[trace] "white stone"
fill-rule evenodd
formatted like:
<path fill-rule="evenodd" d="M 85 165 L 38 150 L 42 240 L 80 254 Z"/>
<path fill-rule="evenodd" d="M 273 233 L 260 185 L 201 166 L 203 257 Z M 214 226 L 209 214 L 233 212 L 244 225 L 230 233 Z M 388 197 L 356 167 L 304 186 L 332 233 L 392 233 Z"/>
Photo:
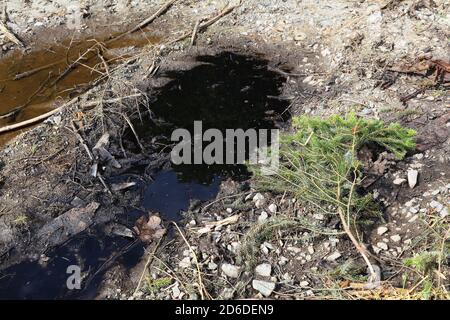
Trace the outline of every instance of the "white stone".
<path fill-rule="evenodd" d="M 413 188 L 416 186 L 418 177 L 418 171 L 416 170 L 410 169 L 407 174 L 409 187 L 412 189 Z"/>
<path fill-rule="evenodd" d="M 257 199 L 255 202 L 255 204 L 256 208 L 260 208 L 264 207 L 264 206 L 266 202 L 266 200 L 264 199 Z"/>
<path fill-rule="evenodd" d="M 178 298 L 181 294 L 181 292 L 178 286 L 178 283 L 176 283 L 176 285 L 172 287 L 172 296 L 174 299 Z"/>
<path fill-rule="evenodd" d="M 210 263 L 209 261 L 208 268 L 210 270 L 216 270 L 218 266 L 217 264 L 211 261 Z"/>
<path fill-rule="evenodd" d="M 309 282 L 307 281 L 302 281 L 298 284 L 300 284 L 300 287 L 308 287 L 309 286 Z"/>
<path fill-rule="evenodd" d="M 283 256 L 281 256 L 278 263 L 280 266 L 286 265 L 289 260 L 289 259 Z"/>
<path fill-rule="evenodd" d="M 255 194 L 253 198 L 253 202 L 256 202 L 258 200 L 263 200 L 264 198 L 264 196 L 260 193 L 256 193 L 258 194 Z"/>
<path fill-rule="evenodd" d="M 322 220 L 324 219 L 324 215 L 319 213 L 320 214 L 313 214 L 313 218 L 317 220 Z"/>
<path fill-rule="evenodd" d="M 257 274 L 264 277 L 269 277 L 271 274 L 272 269 L 271 265 L 267 263 L 265 263 L 258 265 L 255 269 L 256 274 Z"/>
<path fill-rule="evenodd" d="M 191 260 L 189 256 L 188 256 L 184 258 L 180 261 L 179 266 L 182 268 L 187 268 L 191 266 Z"/>
<path fill-rule="evenodd" d="M 381 250 L 382 249 L 377 246 L 373 245 L 372 244 L 372 248 L 376 255 L 377 254 L 381 251 Z"/>
<path fill-rule="evenodd" d="M 388 228 L 383 226 L 377 228 L 377 233 L 378 235 L 382 235 L 388 231 Z"/>
<path fill-rule="evenodd" d="M 443 209 L 443 205 L 439 202 L 434 200 L 430 202 L 430 206 L 435 209 L 437 209 L 435 210 L 439 212 Z"/>
<path fill-rule="evenodd" d="M 384 242 L 378 242 L 377 245 L 377 247 L 381 249 L 382 250 L 386 250 L 384 251 L 388 250 L 388 245 Z"/>
<path fill-rule="evenodd" d="M 221 267 L 223 273 L 227 276 L 231 278 L 238 278 L 240 270 L 240 268 L 234 265 L 226 263 L 223 263 Z"/>
<path fill-rule="evenodd" d="M 277 205 L 273 203 L 269 205 L 268 210 L 272 213 L 276 213 L 277 211 Z"/>
<path fill-rule="evenodd" d="M 328 261 L 334 261 L 341 257 L 341 255 L 339 251 L 336 251 L 330 255 L 325 259 Z"/>
<path fill-rule="evenodd" d="M 405 181 L 406 183 L 406 179 L 402 178 L 397 178 L 392 182 L 396 185 L 400 185 L 404 183 Z"/>
<path fill-rule="evenodd" d="M 267 220 L 268 216 L 267 212 L 263 211 L 262 211 L 258 218 L 258 222 L 261 223 L 263 223 Z"/>
<path fill-rule="evenodd" d="M 394 235 L 390 237 L 391 240 L 395 242 L 399 242 L 401 239 L 400 235 Z"/>
<path fill-rule="evenodd" d="M 275 288 L 275 283 L 266 281 L 257 280 L 253 280 L 252 283 L 252 287 L 263 295 L 263 296 L 268 297 L 270 296 Z"/>

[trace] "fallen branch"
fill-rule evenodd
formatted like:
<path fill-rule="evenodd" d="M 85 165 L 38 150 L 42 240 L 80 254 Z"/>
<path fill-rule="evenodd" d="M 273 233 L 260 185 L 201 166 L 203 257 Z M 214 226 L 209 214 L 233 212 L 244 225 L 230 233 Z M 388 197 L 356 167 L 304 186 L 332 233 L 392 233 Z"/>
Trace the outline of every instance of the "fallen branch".
<path fill-rule="evenodd" d="M 0 128 L 0 134 L 6 132 L 16 130 L 28 126 L 46 119 L 53 115 L 57 113 L 66 107 L 69 106 L 78 101 L 78 97 L 77 97 L 57 108 L 53 110 L 28 120 L 14 124 Z M 83 107 L 90 107 L 95 106 L 102 102 L 103 103 L 115 103 L 125 99 L 138 97 L 142 94 L 134 94 L 128 96 L 107 100 L 102 101 L 98 100 L 93 101 L 83 104 Z"/>
<path fill-rule="evenodd" d="M 235 5 L 225 9 L 217 15 L 211 18 L 203 23 L 199 24 L 198 29 L 196 33 L 203 31 L 215 23 L 223 17 L 227 15 L 240 5 L 241 4 L 236 4 L 238 5 Z M 190 37 L 193 33 L 194 32 L 188 31 L 179 37 L 173 40 L 168 43 L 169 45 L 183 40 Z"/>
<path fill-rule="evenodd" d="M 143 21 L 135 27 L 132 29 L 112 39 L 107 42 L 108 43 L 115 41 L 125 36 L 140 30 L 152 22 L 158 17 L 165 12 L 174 4 L 176 0 L 169 0 L 168 2 L 163 5 L 160 9 L 151 16 Z"/>
<path fill-rule="evenodd" d="M 74 103 L 78 100 L 78 96 L 63 105 L 53 110 L 36 117 L 28 120 L 11 125 L 0 128 L 0 133 L 2 133 L 19 129 L 33 124 L 41 121 L 57 113 L 66 107 Z"/>

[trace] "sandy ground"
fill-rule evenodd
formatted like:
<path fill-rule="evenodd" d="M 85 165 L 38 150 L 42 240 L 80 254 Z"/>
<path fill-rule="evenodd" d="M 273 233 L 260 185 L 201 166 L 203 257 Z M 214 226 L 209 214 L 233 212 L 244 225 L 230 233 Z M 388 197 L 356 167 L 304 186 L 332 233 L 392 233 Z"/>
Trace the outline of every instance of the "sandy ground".
<path fill-rule="evenodd" d="M 81 119 L 87 143 L 92 147 L 101 135 L 103 126 L 117 128 L 117 122 L 102 115 L 102 107 L 82 108 L 87 98 L 96 99 L 106 87 L 112 98 L 121 92 L 156 86 L 160 79 L 146 79 L 149 68 L 154 61 L 160 61 L 161 70 L 180 66 L 198 53 L 225 50 L 262 54 L 277 67 L 287 67 L 292 75 L 288 77 L 285 92 L 296 97 L 291 107 L 292 114 L 329 115 L 355 111 L 361 116 L 399 122 L 418 131 L 418 151 L 404 160 L 387 166 L 370 190 L 384 207 L 384 218 L 367 232 L 364 243 L 374 254 L 386 284 L 375 294 L 354 291 L 355 280 L 335 275 L 354 262 L 364 275 L 358 255 L 345 237 L 323 236 L 310 239 L 306 230 L 287 235 L 278 235 L 260 245 L 255 263 L 260 269 L 246 270 L 238 257 L 243 238 L 257 223 L 264 210 L 271 217 L 283 214 L 297 214 L 303 208 L 285 196 L 264 194 L 265 207 L 256 206 L 253 200 L 256 192 L 251 190 L 240 198 L 242 207 L 231 201 L 219 201 L 201 214 L 186 217 L 181 226 L 188 243 L 176 232 L 172 240 L 158 248 L 150 273 L 154 279 L 171 278 L 171 285 L 153 292 L 135 290 L 148 254 L 129 272 L 119 265 L 113 266 L 105 277 L 100 294 L 102 298 L 199 299 L 202 286 L 214 298 L 264 298 L 264 292 L 255 288 L 254 280 L 262 280 L 274 287 L 267 296 L 277 299 L 321 298 L 406 298 L 401 288 L 411 288 L 421 276 L 402 265 L 403 259 L 447 241 L 450 182 L 449 101 L 448 88 L 426 87 L 430 78 L 401 73 L 388 73 L 388 69 L 411 63 L 424 55 L 449 61 L 449 1 L 406 0 L 402 1 L 339 1 L 247 0 L 200 35 L 196 46 L 190 47 L 188 42 L 163 43 L 144 49 L 134 61 L 118 71 L 116 77 L 127 82 L 109 81 L 81 98 L 80 102 L 12 141 L 0 153 L 2 168 L 0 172 L 0 255 L 3 268 L 28 257 L 39 259 L 46 246 L 30 245 L 41 226 L 75 206 L 74 198 L 83 199 L 84 203 L 100 202 L 96 222 L 107 221 L 127 205 L 139 203 L 137 195 L 130 191 L 113 198 L 105 193 L 99 181 L 89 176 L 90 163 L 76 136 L 66 129 L 72 119 Z M 32 43 L 39 43 L 46 30 L 65 29 L 57 38 L 72 33 L 67 24 L 67 8 L 55 2 L 33 1 L 25 7 L 8 6 L 8 27 L 32 49 Z M 93 32 L 106 21 L 120 29 L 154 13 L 165 1 L 81 1 L 83 33 Z M 227 1 L 179 1 L 151 25 L 163 39 L 173 39 L 194 27 L 198 19 L 213 16 L 226 6 Z M 241 215 L 238 222 L 215 230 L 211 235 L 199 236 L 197 232 L 204 220 L 225 218 L 236 214 Z M 231 181 L 223 182 L 218 198 L 239 193 L 239 185 Z M 407 185 L 407 171 L 418 171 L 418 182 L 413 189 Z M 438 274 L 448 291 L 448 264 L 443 263 Z M 319 225 L 331 223 L 313 212 L 304 213 Z M 404 104 L 399 99 L 424 86 L 425 90 Z M 4 56 L 15 46 L 0 36 Z M 203 283 L 199 283 L 195 268 L 202 269 Z M 134 105 L 125 105 L 123 110 L 132 116 Z M 393 77 L 395 81 L 388 88 L 381 85 Z M 441 228 L 436 239 L 431 236 L 435 227 Z M 111 149 L 121 150 L 116 139 Z M 271 204 L 278 206 L 273 212 L 268 209 Z M 156 250 L 154 242 L 147 251 Z"/>

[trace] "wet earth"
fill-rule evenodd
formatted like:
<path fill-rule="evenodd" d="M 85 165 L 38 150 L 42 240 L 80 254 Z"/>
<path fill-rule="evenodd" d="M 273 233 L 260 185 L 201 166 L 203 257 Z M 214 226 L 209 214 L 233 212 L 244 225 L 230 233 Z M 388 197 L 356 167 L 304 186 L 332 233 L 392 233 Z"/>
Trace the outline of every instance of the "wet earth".
<path fill-rule="evenodd" d="M 202 121 L 203 131 L 212 128 L 218 129 L 225 134 L 226 129 L 275 129 L 288 120 L 289 101 L 280 96 L 286 78 L 279 73 L 269 70 L 268 61 L 255 57 L 226 52 L 217 55 L 196 57 L 196 66 L 188 70 L 176 70 L 164 72 L 161 76 L 170 80 L 156 91 L 150 104 L 151 114 L 141 120 L 135 120 L 134 124 L 142 145 L 148 146 L 149 153 L 168 153 L 173 145 L 170 137 L 173 130 L 183 128 L 193 134 L 193 121 Z M 106 233 L 104 224 L 93 225 L 85 231 L 70 238 L 64 244 L 49 249 L 38 259 L 30 259 L 0 271 L 0 298 L 40 299 L 95 298 L 104 273 L 114 264 L 120 264 L 129 269 L 137 264 L 144 252 L 144 246 L 140 241 Z M 132 229 L 136 220 L 149 212 L 158 214 L 166 221 L 179 221 L 194 201 L 206 201 L 216 198 L 222 180 L 229 178 L 242 181 L 251 177 L 244 164 L 228 165 L 224 164 L 202 165 L 183 164 L 178 166 L 167 162 L 163 169 L 153 168 L 152 181 L 148 183 L 137 183 L 133 190 L 141 196 L 140 209 L 132 208 L 115 219 L 126 227 Z M 81 290 L 67 290 L 68 266 L 79 266 L 83 275 L 83 285 Z M 125 136 L 124 145 L 127 150 L 137 152 L 139 145 L 130 131 Z M 126 179 L 128 173 L 141 174 L 149 168 L 132 168 L 113 179 Z"/>

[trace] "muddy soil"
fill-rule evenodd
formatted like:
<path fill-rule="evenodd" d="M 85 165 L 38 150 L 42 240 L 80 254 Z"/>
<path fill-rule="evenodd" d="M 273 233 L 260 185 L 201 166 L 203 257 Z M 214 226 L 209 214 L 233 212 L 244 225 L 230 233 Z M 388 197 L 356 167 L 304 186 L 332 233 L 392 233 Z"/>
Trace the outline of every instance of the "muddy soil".
<path fill-rule="evenodd" d="M 365 267 L 349 240 L 337 232 L 319 236 L 307 229 L 278 234 L 248 249 L 245 238 L 267 219 L 304 217 L 314 226 L 337 231 L 340 223 L 302 205 L 289 194 L 258 193 L 245 166 L 175 166 L 170 162 L 171 132 L 178 127 L 192 132 L 193 120 L 203 120 L 204 128 L 278 128 L 289 131 L 289 118 L 301 114 L 324 116 L 354 111 L 361 116 L 399 122 L 418 131 L 417 149 L 401 161 L 375 162 L 377 172 L 364 191 L 371 192 L 382 210 L 382 217 L 364 229 L 361 240 L 374 256 L 383 281 L 382 296 L 400 298 L 400 288 L 413 287 L 418 275 L 405 267 L 402 260 L 449 240 L 439 228 L 447 229 L 450 185 L 449 98 L 447 86 L 429 86 L 430 76 L 391 72 L 387 70 L 426 54 L 448 61 L 448 3 L 444 1 L 410 1 L 378 3 L 345 1 L 248 1 L 246 1 L 198 35 L 195 46 L 186 41 L 171 41 L 192 29 L 199 18 L 212 18 L 227 4 L 222 1 L 176 3 L 144 30 L 98 51 L 55 85 L 48 86 L 90 46 L 89 38 L 104 43 L 154 13 L 164 2 L 158 1 L 127 2 L 113 1 L 82 2 L 83 31 L 70 30 L 59 6 L 49 2 L 39 11 L 32 1 L 26 11 L 10 7 L 7 25 L 30 49 L 25 53 L 4 38 L 0 60 L 1 114 L 8 113 L 26 104 L 30 106 L 1 121 L 0 127 L 33 117 L 61 105 L 63 100 L 78 97 L 74 103 L 43 123 L 0 136 L 3 145 L 0 154 L 0 298 L 176 299 L 269 297 L 279 299 L 332 298 L 374 298 L 354 291 L 352 285 L 366 275 Z M 135 229 L 139 217 L 160 216 L 168 234 L 160 241 L 144 242 Z M 82 290 L 71 290 L 67 288 L 68 266 L 80 266 Z M 55 64 L 21 80 L 9 79 L 49 64 Z M 254 284 L 257 279 L 275 287 L 269 294 Z M 242 248 L 252 251 L 251 268 L 242 258 Z M 404 104 L 400 99 L 419 88 L 426 88 Z M 445 259 L 438 272 L 449 279 L 448 263 Z M 418 173 L 417 183 L 410 188 L 408 178 L 410 171 Z M 195 268 L 201 268 L 203 283 L 199 283 Z M 235 221 L 221 226 L 219 221 Z M 160 279 L 169 283 L 158 286 Z M 391 81 L 391 86 L 379 85 Z"/>

